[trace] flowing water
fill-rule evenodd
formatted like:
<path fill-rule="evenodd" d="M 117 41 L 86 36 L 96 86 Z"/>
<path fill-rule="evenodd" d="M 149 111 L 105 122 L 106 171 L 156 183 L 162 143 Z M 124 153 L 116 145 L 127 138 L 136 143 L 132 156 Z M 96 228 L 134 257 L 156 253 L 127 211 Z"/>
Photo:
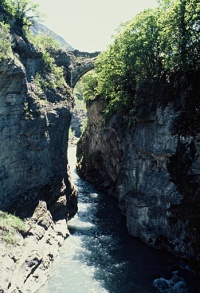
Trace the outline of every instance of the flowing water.
<path fill-rule="evenodd" d="M 170 254 L 149 247 L 139 240 L 128 235 L 124 218 L 118 209 L 116 200 L 104 193 L 98 191 L 90 184 L 80 178 L 75 171 L 75 148 L 70 147 L 69 150 L 69 157 L 72 173 L 72 177 L 74 184 L 78 190 L 79 194 L 78 214 L 67 223 L 71 234 L 66 241 L 52 267 L 52 272 L 50 278 L 43 288 L 38 291 L 41 293 L 102 293 L 106 292 L 113 293 L 149 293 L 153 292 L 174 293 L 189 293 L 198 292 L 197 276 L 190 266 L 178 260 Z"/>

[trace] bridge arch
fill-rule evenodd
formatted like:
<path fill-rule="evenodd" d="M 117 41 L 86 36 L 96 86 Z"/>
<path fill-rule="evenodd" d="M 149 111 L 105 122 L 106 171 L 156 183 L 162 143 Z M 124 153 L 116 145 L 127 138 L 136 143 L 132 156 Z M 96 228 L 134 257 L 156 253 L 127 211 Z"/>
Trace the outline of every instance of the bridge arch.
<path fill-rule="evenodd" d="M 94 61 L 96 60 L 90 60 L 89 62 L 80 64 L 80 65 L 75 67 L 71 72 L 71 87 L 73 90 L 75 86 L 79 79 L 86 73 L 94 69 Z"/>
<path fill-rule="evenodd" d="M 94 64 L 97 57 L 100 53 L 101 52 L 92 52 L 94 53 L 83 52 L 76 50 L 72 52 L 71 53 L 71 62 L 70 66 L 71 76 L 71 80 L 70 85 L 72 89 L 73 89 L 78 81 L 84 74 L 93 69 L 94 69 Z"/>

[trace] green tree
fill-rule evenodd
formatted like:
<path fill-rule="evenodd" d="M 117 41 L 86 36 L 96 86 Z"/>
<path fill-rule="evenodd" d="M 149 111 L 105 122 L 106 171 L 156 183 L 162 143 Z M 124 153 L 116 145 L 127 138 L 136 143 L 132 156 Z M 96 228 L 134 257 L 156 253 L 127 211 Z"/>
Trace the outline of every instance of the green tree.
<path fill-rule="evenodd" d="M 138 15 L 128 25 L 124 32 L 123 43 L 127 44 L 126 45 L 125 55 L 126 61 L 136 77 L 139 79 L 149 78 L 155 76 L 160 76 L 162 68 L 162 64 L 160 54 L 159 31 L 158 20 L 159 14 L 157 9 L 150 9 L 146 10 Z"/>
<path fill-rule="evenodd" d="M 1 0 L 0 5 L 0 13 L 2 13 L 3 19 L 4 22 L 8 22 L 9 18 L 11 18 L 13 13 L 13 9 L 11 1 L 7 0 Z"/>
<path fill-rule="evenodd" d="M 13 0 L 12 3 L 14 10 L 14 16 L 16 21 L 16 25 L 17 25 L 23 28 L 24 26 L 29 28 L 34 24 L 36 20 L 39 16 L 38 7 L 40 5 L 31 3 L 29 0 Z"/>
<path fill-rule="evenodd" d="M 162 50 L 164 59 L 165 67 L 168 71 L 174 71 L 178 70 L 185 71 L 200 67 L 199 66 L 200 49 L 199 45 L 200 41 L 199 35 L 200 31 L 200 4 L 198 0 L 180 0 L 176 1 L 168 1 L 168 5 L 166 6 L 161 5 L 161 15 L 159 20 L 161 28 L 160 37 L 162 46 Z"/>
<path fill-rule="evenodd" d="M 153 97 L 155 97 L 155 88 L 162 83 L 164 87 L 168 87 L 169 74 L 173 73 L 196 71 L 200 69 L 200 4 L 199 0 L 160 0 L 158 8 L 146 10 L 139 14 L 132 20 L 122 25 L 118 30 L 113 42 L 106 52 L 102 52 L 97 58 L 95 65 L 98 85 L 95 89 L 95 94 L 102 96 L 107 100 L 108 104 L 107 108 L 108 112 L 123 107 L 129 109 L 145 103 L 154 106 Z"/>
<path fill-rule="evenodd" d="M 13 18 L 15 23 L 14 25 L 14 29 L 18 29 L 18 31 L 22 34 L 24 29 L 25 30 L 29 30 L 29 29 L 35 22 L 40 16 L 39 9 L 38 11 L 39 4 L 32 3 L 30 0 L 2 0 L 0 6 L 0 11 L 2 11 L 4 16 L 4 21 L 8 21 L 8 19 L 12 17 Z"/>
<path fill-rule="evenodd" d="M 159 37 L 159 28 L 157 22 L 159 16 L 158 11 L 149 9 L 139 14 L 136 18 L 120 27 L 113 43 L 107 51 L 99 55 L 95 65 L 98 76 L 98 94 L 104 96 L 109 102 L 108 106 L 109 111 L 119 107 L 133 105 L 136 92 L 139 87 L 141 82 L 146 78 L 160 77 L 162 70 L 162 60 L 160 52 Z"/>
<path fill-rule="evenodd" d="M 96 95 L 97 81 L 97 76 L 95 72 L 94 71 L 90 71 L 83 76 L 81 80 L 81 83 L 83 87 L 83 96 L 84 102 L 86 102 L 94 99 Z"/>

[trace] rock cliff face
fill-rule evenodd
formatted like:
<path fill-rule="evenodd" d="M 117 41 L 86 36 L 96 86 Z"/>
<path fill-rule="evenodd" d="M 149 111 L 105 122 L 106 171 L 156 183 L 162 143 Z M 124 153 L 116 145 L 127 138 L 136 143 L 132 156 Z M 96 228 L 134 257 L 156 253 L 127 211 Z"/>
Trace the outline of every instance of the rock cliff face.
<path fill-rule="evenodd" d="M 67 158 L 68 132 L 71 116 L 70 112 L 72 105 L 72 99 L 69 88 L 61 91 L 47 91 L 45 96 L 41 100 L 35 93 L 36 86 L 35 81 L 36 73 L 42 69 L 42 63 L 41 54 L 34 49 L 31 45 L 20 37 L 15 35 L 14 50 L 18 55 L 18 57 L 0 62 L 0 126 L 1 133 L 0 156 L 0 177 L 1 181 L 0 192 L 0 209 L 6 210 L 17 211 L 22 207 L 23 212 L 28 210 L 29 206 L 37 205 L 39 199 L 45 200 L 50 204 L 56 200 L 61 195 L 67 195 L 67 216 L 71 216 L 75 214 L 76 210 L 76 197 L 71 186 L 67 173 Z"/>
<path fill-rule="evenodd" d="M 40 201 L 31 218 L 26 218 L 24 230 L 16 231 L 14 235 L 10 233 L 12 243 L 5 243 L 1 238 L 0 247 L 0 271 L 1 277 L 0 292 L 11 293 L 23 292 L 30 293 L 38 292 L 38 289 L 46 282 L 50 275 L 51 265 L 58 253 L 65 239 L 70 235 L 66 225 L 65 216 L 65 201 L 63 197 L 56 203 L 57 209 L 56 214 L 60 216 L 59 219 L 56 215 L 56 221 L 48 209 L 46 204 L 44 201 Z M 0 211 L 0 218 L 7 216 Z M 4 231 L 9 232 L 4 229 Z"/>
<path fill-rule="evenodd" d="M 118 111 L 106 123 L 103 114 L 107 102 L 99 98 L 88 104 L 88 127 L 78 144 L 77 151 L 78 163 L 77 167 L 80 175 L 90 181 L 94 182 L 96 186 L 110 194 L 114 194 L 118 199 L 120 209 L 126 215 L 128 231 L 132 235 L 140 238 L 149 245 L 159 248 L 165 248 L 180 257 L 200 260 L 199 211 L 200 199 L 199 195 L 200 187 L 200 133 L 197 121 L 199 116 L 199 92 L 197 84 L 189 84 L 184 93 L 180 93 L 177 100 L 181 101 L 181 107 L 177 107 L 176 103 L 172 101 L 162 106 L 157 106 L 156 110 L 144 119 L 139 119 L 136 123 L 129 113 L 129 117 Z"/>
<path fill-rule="evenodd" d="M 68 162 L 67 158 L 68 138 L 73 100 L 70 89 L 67 84 L 60 88 L 47 88 L 40 94 L 36 80 L 37 74 L 42 72 L 44 64 L 41 53 L 36 50 L 29 42 L 18 35 L 13 34 L 13 50 L 15 56 L 0 62 L 0 130 L 1 134 L 0 151 L 0 210 L 12 212 L 24 218 L 26 227 L 24 231 L 18 231 L 13 235 L 12 228 L 5 227 L 0 224 L 0 236 L 1 240 L 0 251 L 1 281 L 0 292 L 36 292 L 49 277 L 51 264 L 58 253 L 60 247 L 68 235 L 66 220 L 74 216 L 77 211 L 77 192 L 71 184 L 67 168 Z M 4 234 L 13 241 L 10 246 L 1 238 Z M 0 211 L 0 220 L 7 214 Z M 65 63 L 67 75 L 69 63 Z"/>

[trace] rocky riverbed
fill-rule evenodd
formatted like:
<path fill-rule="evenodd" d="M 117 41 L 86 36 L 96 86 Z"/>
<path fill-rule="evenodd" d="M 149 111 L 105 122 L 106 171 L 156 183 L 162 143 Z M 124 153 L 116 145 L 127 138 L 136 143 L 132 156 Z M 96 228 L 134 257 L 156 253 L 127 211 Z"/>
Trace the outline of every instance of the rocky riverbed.
<path fill-rule="evenodd" d="M 22 292 L 31 293 L 35 292 L 45 283 L 49 276 L 52 262 L 58 254 L 60 248 L 63 244 L 64 241 L 69 235 L 68 229 L 66 223 L 66 202 L 63 196 L 56 203 L 52 209 L 48 210 L 45 201 L 40 201 L 31 218 L 25 220 L 25 227 L 22 231 L 18 230 L 11 236 L 14 237 L 12 241 L 1 241 L 0 246 L 0 273 L 1 277 L 0 290 L 1 293 L 13 293 Z M 3 231 L 3 227 L 0 226 L 1 232 Z M 1 213 L 0 217 L 3 217 L 3 213 Z"/>

